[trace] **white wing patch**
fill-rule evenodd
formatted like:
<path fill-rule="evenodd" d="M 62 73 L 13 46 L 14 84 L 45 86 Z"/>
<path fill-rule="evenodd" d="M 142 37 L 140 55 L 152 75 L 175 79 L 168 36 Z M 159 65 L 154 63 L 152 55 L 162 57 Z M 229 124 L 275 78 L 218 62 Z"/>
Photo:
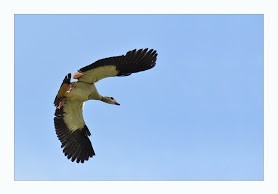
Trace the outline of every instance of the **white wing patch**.
<path fill-rule="evenodd" d="M 112 77 L 116 76 L 119 72 L 116 70 L 116 66 L 112 65 L 107 65 L 109 66 L 102 66 L 95 68 L 92 69 L 82 73 L 84 73 L 84 74 L 80 79 L 79 77 L 79 81 L 82 81 L 90 83 L 94 83 L 100 80 L 101 79 L 108 77 Z"/>

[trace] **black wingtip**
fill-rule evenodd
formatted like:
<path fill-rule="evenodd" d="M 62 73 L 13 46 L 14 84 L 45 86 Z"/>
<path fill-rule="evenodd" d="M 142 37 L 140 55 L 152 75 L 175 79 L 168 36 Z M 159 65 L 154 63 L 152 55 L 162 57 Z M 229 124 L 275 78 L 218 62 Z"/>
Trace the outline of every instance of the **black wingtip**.
<path fill-rule="evenodd" d="M 144 49 L 135 49 L 128 52 L 123 57 L 123 61 L 117 65 L 117 70 L 119 70 L 119 74 L 116 76 L 121 76 L 130 75 L 130 74 L 139 72 L 147 70 L 152 68 L 156 65 L 157 55 L 158 57 L 157 51 L 153 49 L 146 48 Z"/>
<path fill-rule="evenodd" d="M 69 130 L 65 123 L 63 119 L 63 113 L 64 115 L 63 108 L 61 109 L 56 109 L 55 114 L 54 123 L 56 131 L 57 136 L 61 143 L 61 147 L 66 157 L 73 162 L 75 162 L 79 163 L 79 162 L 83 163 L 88 160 L 95 155 L 95 153 L 90 140 L 89 140 L 88 136 L 92 135 L 91 134 L 87 126 L 85 124 L 82 129 L 78 129 L 74 131 L 73 132 Z"/>

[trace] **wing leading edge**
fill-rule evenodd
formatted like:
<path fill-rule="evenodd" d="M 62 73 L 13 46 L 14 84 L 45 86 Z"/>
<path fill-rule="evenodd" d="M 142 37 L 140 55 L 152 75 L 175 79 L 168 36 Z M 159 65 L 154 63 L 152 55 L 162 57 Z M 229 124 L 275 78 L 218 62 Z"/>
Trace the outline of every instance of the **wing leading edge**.
<path fill-rule="evenodd" d="M 127 76 L 138 72 L 147 70 L 152 68 L 156 65 L 157 54 L 156 50 L 150 49 L 145 49 L 141 49 L 137 50 L 135 49 L 126 53 L 126 54 L 121 56 L 117 56 L 101 59 L 93 63 L 78 70 L 80 72 L 84 74 L 79 80 L 80 81 L 91 83 L 95 83 L 101 79 L 108 77 L 121 76 Z"/>

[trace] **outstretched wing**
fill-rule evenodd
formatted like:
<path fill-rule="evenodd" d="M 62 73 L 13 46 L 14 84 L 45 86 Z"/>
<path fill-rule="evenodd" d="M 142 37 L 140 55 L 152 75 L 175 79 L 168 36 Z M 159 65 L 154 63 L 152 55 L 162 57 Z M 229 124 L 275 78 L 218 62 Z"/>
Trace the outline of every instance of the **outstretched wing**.
<path fill-rule="evenodd" d="M 79 82 L 80 81 L 91 83 L 95 83 L 101 79 L 108 77 L 119 76 L 127 76 L 131 74 L 150 69 L 154 67 L 156 63 L 157 53 L 155 50 L 151 49 L 150 50 L 146 48 L 146 49 L 133 50 L 126 53 L 125 55 L 112 57 L 101 59 L 89 65 L 82 68 L 77 71 L 85 74 L 79 78 Z"/>
<path fill-rule="evenodd" d="M 57 107 L 61 101 L 64 95 L 68 89 L 69 85 L 71 84 L 70 79 L 71 81 L 71 74 L 69 73 L 64 79 L 56 96 L 54 101 L 54 105 Z"/>
<path fill-rule="evenodd" d="M 56 108 L 54 122 L 57 135 L 62 144 L 61 146 L 65 155 L 69 159 L 74 162 L 75 160 L 78 164 L 80 162 L 82 163 L 95 155 L 95 153 L 91 143 L 88 137 L 91 135 L 89 130 L 86 125 L 83 118 L 82 111 L 83 102 L 73 100 L 66 98 L 62 107 L 60 108 Z"/>

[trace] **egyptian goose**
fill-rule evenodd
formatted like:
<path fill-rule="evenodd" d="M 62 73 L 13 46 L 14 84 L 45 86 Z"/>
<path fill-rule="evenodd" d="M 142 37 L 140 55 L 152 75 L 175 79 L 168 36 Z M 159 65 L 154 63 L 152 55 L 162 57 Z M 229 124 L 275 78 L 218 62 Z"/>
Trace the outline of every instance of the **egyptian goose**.
<path fill-rule="evenodd" d="M 157 53 L 154 49 L 145 49 L 133 50 L 126 53 L 125 55 L 117 56 L 101 59 L 93 63 L 78 70 L 73 76 L 73 78 L 78 80 L 75 82 L 71 82 L 71 75 L 70 73 L 66 75 L 62 83 L 54 101 L 54 104 L 56 108 L 54 122 L 57 136 L 61 143 L 65 156 L 73 162 L 82 163 L 95 155 L 90 139 L 88 138 L 91 134 L 85 123 L 82 113 L 83 103 L 88 100 L 99 100 L 109 104 L 120 105 L 113 97 L 103 96 L 99 94 L 94 84 L 95 83 L 100 80 L 107 77 L 122 76 L 128 76 L 135 73 L 153 68 L 156 65 Z"/>

